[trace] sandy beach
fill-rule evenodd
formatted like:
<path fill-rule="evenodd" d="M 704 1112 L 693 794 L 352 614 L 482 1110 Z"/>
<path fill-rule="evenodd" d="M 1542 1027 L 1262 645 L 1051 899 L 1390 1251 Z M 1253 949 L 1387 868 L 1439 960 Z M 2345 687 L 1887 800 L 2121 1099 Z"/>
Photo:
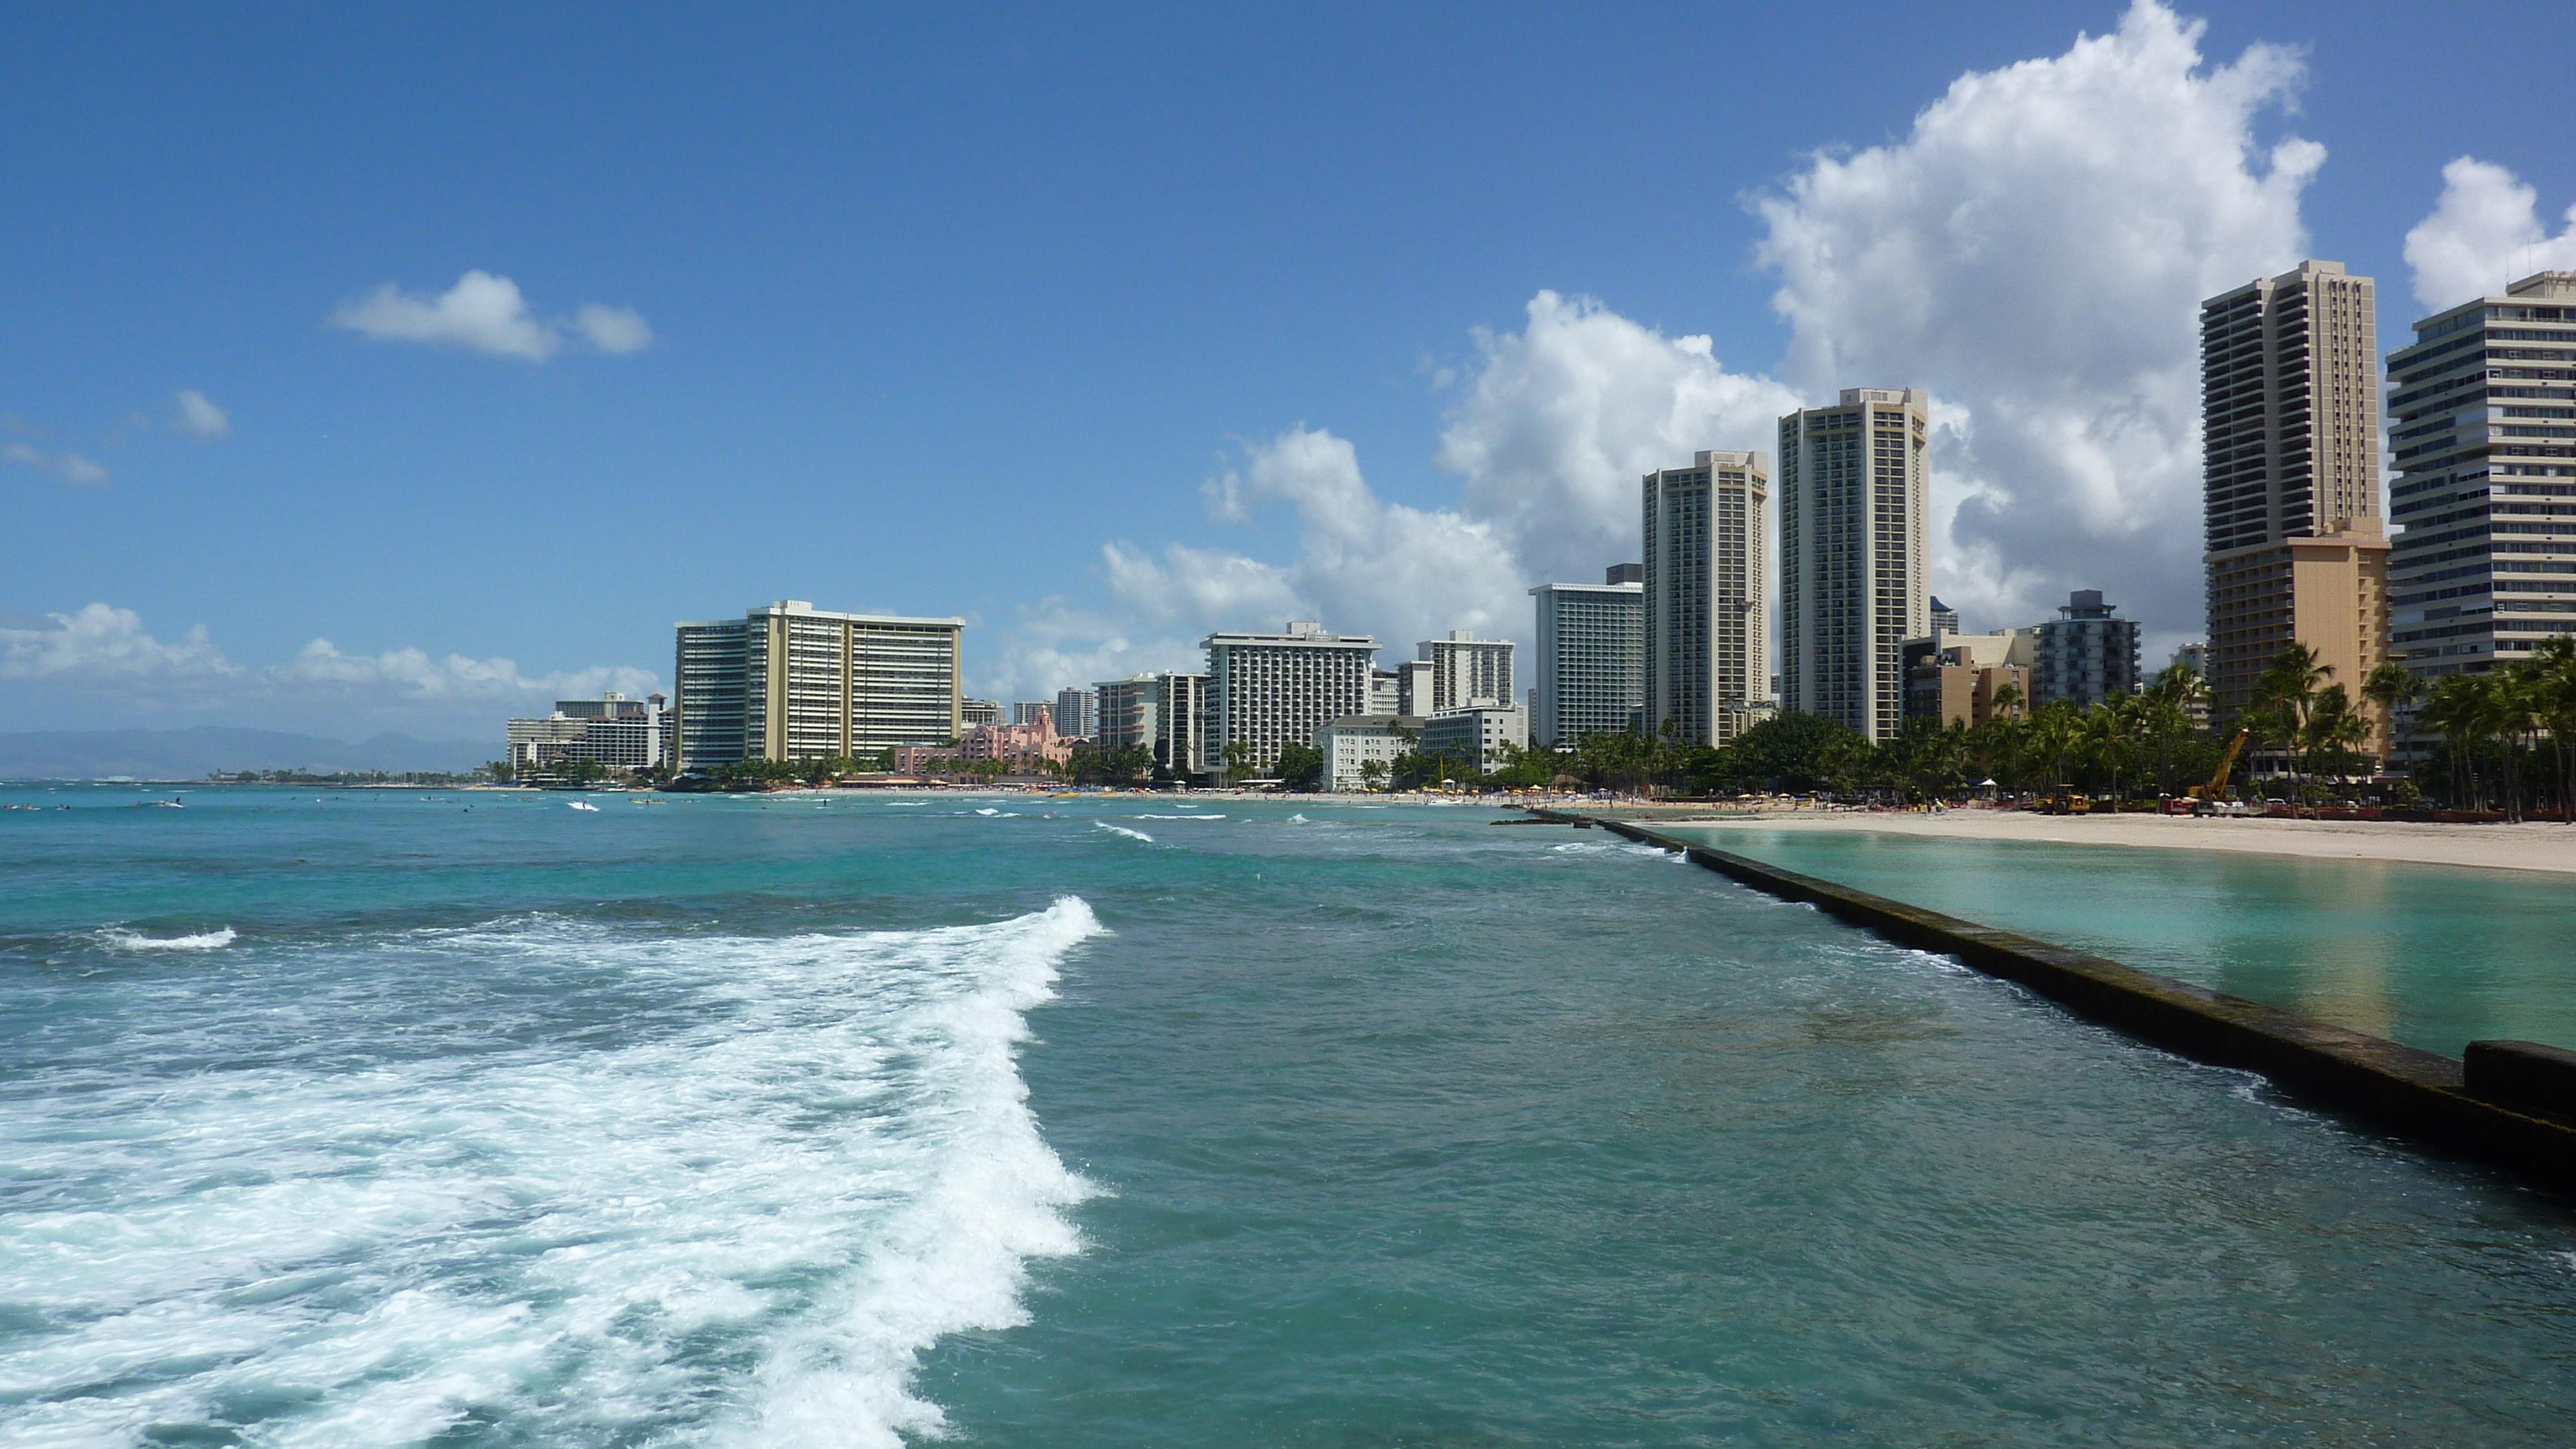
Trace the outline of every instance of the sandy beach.
<path fill-rule="evenodd" d="M 2228 851 L 2318 859 L 2359 860 L 2576 874 L 2576 827 L 2560 824 L 2473 825 L 2207 818 L 2135 814 L 2058 817 L 2015 811 L 1969 809 L 1932 813 L 1789 811 L 1758 815 L 1689 814 L 1678 812 L 1615 812 L 1662 825 L 1804 831 L 1873 831 L 1926 837 Z"/>

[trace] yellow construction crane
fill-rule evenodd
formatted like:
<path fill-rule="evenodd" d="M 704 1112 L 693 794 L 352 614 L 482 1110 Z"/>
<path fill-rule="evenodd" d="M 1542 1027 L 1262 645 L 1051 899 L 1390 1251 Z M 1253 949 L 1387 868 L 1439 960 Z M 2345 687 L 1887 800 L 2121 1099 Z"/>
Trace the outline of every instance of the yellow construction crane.
<path fill-rule="evenodd" d="M 2205 784 L 2187 788 L 2187 797 L 2194 801 L 2215 801 L 2223 796 L 2240 752 L 2249 740 L 2250 730 L 2240 729 L 2229 744 L 2212 779 Z"/>

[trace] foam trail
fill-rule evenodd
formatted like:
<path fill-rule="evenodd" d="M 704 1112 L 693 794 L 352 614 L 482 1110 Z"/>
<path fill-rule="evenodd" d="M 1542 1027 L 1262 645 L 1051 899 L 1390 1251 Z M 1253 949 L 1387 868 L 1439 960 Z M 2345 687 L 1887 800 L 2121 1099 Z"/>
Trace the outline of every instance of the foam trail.
<path fill-rule="evenodd" d="M 1147 843 L 1153 843 L 1154 838 L 1145 832 L 1103 821 L 1093 821 L 1095 827 L 1126 837 Z"/>
<path fill-rule="evenodd" d="M 274 997 L 243 1001 L 237 985 L 199 992 L 159 1038 L 120 1047 L 250 1061 L 223 1071 L 176 1071 L 0 1101 L 8 1179 L 24 1188 L 0 1223 L 0 1301 L 23 1311 L 22 1328 L 0 1341 L 0 1444 L 141 1444 L 152 1426 L 233 1426 L 246 1441 L 275 1447 L 414 1445 L 481 1420 L 503 1442 L 894 1446 L 941 1430 L 941 1414 L 909 1382 L 923 1349 L 947 1333 L 1017 1324 L 1030 1259 L 1079 1249 L 1066 1209 L 1092 1191 L 1043 1142 L 1014 1051 L 1028 1035 L 1024 1012 L 1051 997 L 1061 960 L 1103 930 L 1088 906 L 1069 896 L 1043 911 L 978 927 L 789 937 L 670 936 L 529 917 L 472 930 L 412 932 L 334 948 L 319 975 L 298 982 L 300 1028 L 278 1021 Z M 527 988 L 612 981 L 620 994 L 612 1034 L 599 1016 L 537 1018 L 516 1040 L 491 1034 L 489 998 L 451 1009 L 450 998 L 493 976 Z M 268 1049 L 258 1032 L 305 1031 L 319 1012 L 351 1029 L 408 1044 L 355 1065 Z M 480 1049 L 431 1053 L 427 1039 L 454 1032 Z M 369 1018 L 411 982 L 400 1020 Z M 279 971 L 316 969 L 312 958 L 280 956 Z"/>
<path fill-rule="evenodd" d="M 1132 818 L 1160 820 L 1221 820 L 1227 818 L 1222 814 L 1165 814 L 1143 813 Z"/>
<path fill-rule="evenodd" d="M 213 931 L 172 937 L 157 938 L 118 928 L 109 928 L 100 933 L 101 941 L 112 949 L 123 951 L 198 951 L 219 949 L 230 946 L 237 938 L 237 934 L 231 927 L 223 927 Z"/>

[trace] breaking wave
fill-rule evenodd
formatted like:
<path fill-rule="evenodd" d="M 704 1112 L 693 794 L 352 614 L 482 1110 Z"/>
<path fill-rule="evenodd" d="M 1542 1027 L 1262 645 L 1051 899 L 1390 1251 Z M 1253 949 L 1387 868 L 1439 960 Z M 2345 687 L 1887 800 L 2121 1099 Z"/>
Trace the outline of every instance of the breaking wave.
<path fill-rule="evenodd" d="M 171 937 L 152 937 L 120 928 L 109 928 L 99 933 L 99 939 L 111 949 L 122 951 L 199 951 L 219 949 L 233 945 L 238 935 L 230 926 L 212 931 Z"/>
<path fill-rule="evenodd" d="M 0 1102 L 18 1195 L 0 1223 L 0 1294 L 19 1324 L 0 1344 L 0 1442 L 35 1444 L 141 1443 L 176 1434 L 282 1446 L 417 1444 L 451 1434 L 513 1442 L 893 1446 L 942 1431 L 942 1412 L 911 1390 L 918 1355 L 945 1334 L 1018 1325 L 1029 1261 L 1080 1247 L 1065 1210 L 1093 1191 L 1043 1141 L 1014 1058 L 1030 1008 L 1050 998 L 1064 957 L 1104 929 L 1079 897 L 989 925 L 883 933 L 672 937 L 540 917 L 342 945 L 331 965 L 350 991 L 280 986 L 254 1003 L 209 994 L 152 1045 L 201 1063 L 147 1077 L 69 1061 L 66 1089 Z M 407 1041 L 410 1050 L 303 1054 L 259 1033 L 309 1034 L 322 1009 L 347 1012 L 355 1039 Z M 568 1023 L 564 999 L 583 990 L 607 997 Z M 409 984 L 403 1025 L 376 1015 Z"/>

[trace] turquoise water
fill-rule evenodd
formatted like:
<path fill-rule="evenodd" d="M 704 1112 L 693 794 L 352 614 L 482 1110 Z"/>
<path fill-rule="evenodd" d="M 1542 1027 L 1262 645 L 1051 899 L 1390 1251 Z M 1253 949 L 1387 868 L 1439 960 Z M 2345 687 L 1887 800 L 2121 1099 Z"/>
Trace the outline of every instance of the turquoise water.
<path fill-rule="evenodd" d="M 1835 832 L 1726 827 L 1675 830 L 1675 834 L 1909 903 L 2107 955 L 2132 965 L 2454 1056 L 2471 1040 L 2505 1037 L 2576 1046 L 2576 880 L 2544 874 L 2178 850 L 1931 839 L 1861 831 Z"/>
<path fill-rule="evenodd" d="M 0 796 L 78 808 L 0 817 L 0 1444 L 523 1445 L 1206 1445 L 2563 1443 L 2576 1375 L 2576 1216 L 2467 1167 L 2429 1160 L 2278 1101 L 2259 1080 L 2147 1051 L 1994 982 L 1593 832 L 1488 825 L 1488 811 L 1268 805 L 599 797 L 595 814 L 553 797 L 202 791 L 174 811 L 98 787 Z"/>

